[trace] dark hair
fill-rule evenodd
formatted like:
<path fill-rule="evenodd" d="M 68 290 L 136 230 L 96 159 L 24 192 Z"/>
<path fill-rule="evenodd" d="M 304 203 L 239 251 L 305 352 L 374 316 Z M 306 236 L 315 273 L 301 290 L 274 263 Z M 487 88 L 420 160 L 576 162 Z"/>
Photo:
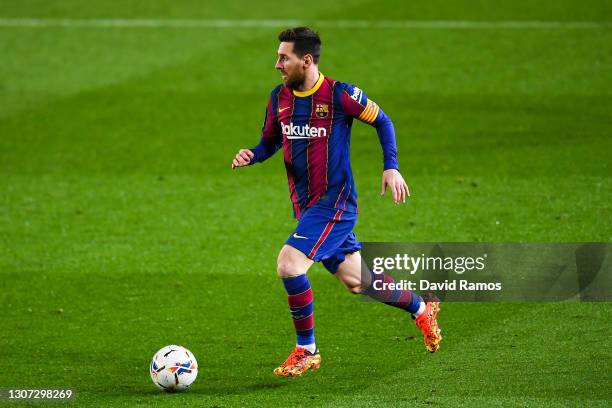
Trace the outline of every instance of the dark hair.
<path fill-rule="evenodd" d="M 318 64 L 321 52 L 321 42 L 318 33 L 307 27 L 298 27 L 285 30 L 280 33 L 278 37 L 279 41 L 284 42 L 294 42 L 293 52 L 300 57 L 302 57 L 307 54 L 312 55 L 314 63 Z"/>

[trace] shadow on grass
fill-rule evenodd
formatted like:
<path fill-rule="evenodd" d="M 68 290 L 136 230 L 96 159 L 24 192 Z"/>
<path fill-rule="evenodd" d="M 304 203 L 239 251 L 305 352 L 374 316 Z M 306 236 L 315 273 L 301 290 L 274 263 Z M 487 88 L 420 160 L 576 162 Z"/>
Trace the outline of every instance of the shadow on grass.
<path fill-rule="evenodd" d="M 183 395 L 183 396 L 191 394 L 196 395 L 223 396 L 229 396 L 255 393 L 262 391 L 278 389 L 285 386 L 290 385 L 290 381 L 284 381 L 280 379 L 276 381 L 262 382 L 250 384 L 234 385 L 209 384 L 201 385 L 195 388 L 191 388 L 183 392 L 177 393 L 166 393 L 153 387 L 151 389 L 143 390 L 135 389 L 130 392 L 126 394 L 145 396 L 156 395 Z"/>

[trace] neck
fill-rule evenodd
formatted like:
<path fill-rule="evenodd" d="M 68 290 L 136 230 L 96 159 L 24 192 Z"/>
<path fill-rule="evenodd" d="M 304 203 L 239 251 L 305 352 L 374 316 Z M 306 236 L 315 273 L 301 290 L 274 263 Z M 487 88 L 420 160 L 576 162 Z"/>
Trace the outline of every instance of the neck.
<path fill-rule="evenodd" d="M 313 68 L 315 69 L 309 70 L 306 74 L 306 78 L 302 85 L 297 90 L 297 91 L 304 92 L 309 90 L 313 88 L 317 82 L 319 78 L 320 72 L 319 74 L 318 68 Z"/>

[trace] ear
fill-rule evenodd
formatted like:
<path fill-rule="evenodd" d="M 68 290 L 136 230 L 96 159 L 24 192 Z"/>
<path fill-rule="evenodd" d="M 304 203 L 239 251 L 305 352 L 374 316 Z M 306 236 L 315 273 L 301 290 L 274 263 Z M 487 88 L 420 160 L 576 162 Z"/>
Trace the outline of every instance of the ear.
<path fill-rule="evenodd" d="M 311 54 L 307 54 L 303 57 L 304 63 L 304 68 L 307 68 L 314 63 L 314 62 L 313 58 Z"/>

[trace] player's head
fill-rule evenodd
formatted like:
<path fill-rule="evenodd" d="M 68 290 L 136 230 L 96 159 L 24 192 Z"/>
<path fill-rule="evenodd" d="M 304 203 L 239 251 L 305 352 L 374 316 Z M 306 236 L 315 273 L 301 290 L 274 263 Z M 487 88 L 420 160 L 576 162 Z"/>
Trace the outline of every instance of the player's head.
<path fill-rule="evenodd" d="M 318 70 L 318 66 L 321 50 L 321 41 L 318 34 L 309 28 L 305 27 L 296 27 L 281 32 L 278 37 L 280 44 L 278 50 L 278 57 L 275 68 L 281 72 L 284 85 L 294 89 L 298 88 L 305 82 L 306 74 L 309 70 Z"/>

